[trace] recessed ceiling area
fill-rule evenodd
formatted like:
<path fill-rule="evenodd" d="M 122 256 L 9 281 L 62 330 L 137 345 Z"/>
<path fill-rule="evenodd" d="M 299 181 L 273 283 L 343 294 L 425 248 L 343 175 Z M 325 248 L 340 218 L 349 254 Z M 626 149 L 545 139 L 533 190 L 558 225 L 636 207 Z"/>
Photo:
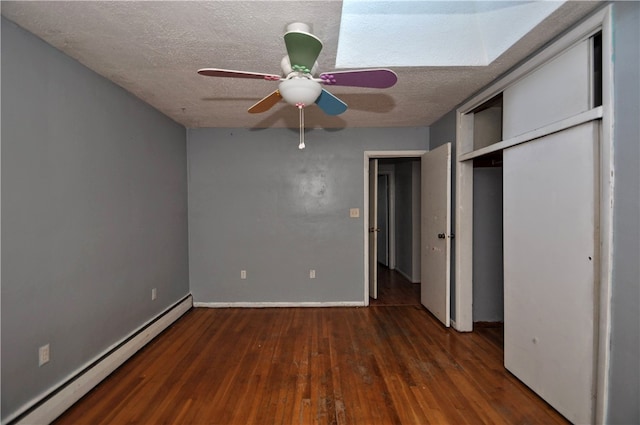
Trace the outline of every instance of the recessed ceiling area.
<path fill-rule="evenodd" d="M 565 1 L 459 1 L 389 0 L 385 1 L 343 0 L 343 6 L 336 64 L 337 68 L 388 66 L 487 66 L 561 6 Z"/>

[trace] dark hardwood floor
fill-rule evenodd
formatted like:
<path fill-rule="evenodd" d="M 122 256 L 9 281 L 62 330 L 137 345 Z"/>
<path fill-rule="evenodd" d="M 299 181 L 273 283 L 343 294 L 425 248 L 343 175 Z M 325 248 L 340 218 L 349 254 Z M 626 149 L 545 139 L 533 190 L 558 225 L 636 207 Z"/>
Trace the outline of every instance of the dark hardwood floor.
<path fill-rule="evenodd" d="M 502 344 L 495 328 L 464 334 L 445 328 L 421 306 L 409 305 L 380 306 L 360 308 L 193 309 L 116 371 L 57 420 L 56 424 L 447 424 L 557 424 L 566 422 L 560 415 L 504 369 Z"/>
<path fill-rule="evenodd" d="M 370 306 L 416 305 L 420 305 L 420 283 L 413 283 L 398 272 L 382 265 L 378 264 L 377 270 L 378 276 L 378 299 L 370 298 Z"/>

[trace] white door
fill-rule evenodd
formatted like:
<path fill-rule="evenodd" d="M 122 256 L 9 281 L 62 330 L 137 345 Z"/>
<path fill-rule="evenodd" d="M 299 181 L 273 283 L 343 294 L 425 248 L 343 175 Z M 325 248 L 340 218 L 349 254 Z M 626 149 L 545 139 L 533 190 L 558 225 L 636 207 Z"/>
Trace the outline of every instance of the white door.
<path fill-rule="evenodd" d="M 597 207 L 597 156 L 598 125 L 594 121 L 505 150 L 503 154 L 504 198 L 504 343 L 505 367 L 572 422 L 582 424 L 593 423 L 594 373 L 595 273 L 598 255 L 596 239 Z"/>
<path fill-rule="evenodd" d="M 447 143 L 423 155 L 421 162 L 421 287 L 421 303 L 437 318 L 446 326 L 450 327 L 450 276 L 451 228 L 451 143 Z"/>
<path fill-rule="evenodd" d="M 377 158 L 369 160 L 369 215 L 368 220 L 369 226 L 369 253 L 368 257 L 369 277 L 369 296 L 374 299 L 378 299 L 377 288 L 377 235 L 379 230 L 377 224 L 377 210 L 378 202 L 377 198 L 378 190 L 377 186 L 378 162 Z"/>

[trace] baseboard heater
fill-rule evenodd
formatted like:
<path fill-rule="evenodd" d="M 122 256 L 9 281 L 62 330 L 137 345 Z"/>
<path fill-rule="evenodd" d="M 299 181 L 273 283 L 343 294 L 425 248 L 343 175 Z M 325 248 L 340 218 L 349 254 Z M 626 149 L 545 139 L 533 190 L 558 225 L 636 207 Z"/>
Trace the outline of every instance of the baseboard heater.
<path fill-rule="evenodd" d="M 188 295 L 170 307 L 117 344 L 56 388 L 35 402 L 23 412 L 8 421 L 6 425 L 18 425 L 49 424 L 97 385 L 144 346 L 192 308 L 193 304 L 192 296 Z"/>

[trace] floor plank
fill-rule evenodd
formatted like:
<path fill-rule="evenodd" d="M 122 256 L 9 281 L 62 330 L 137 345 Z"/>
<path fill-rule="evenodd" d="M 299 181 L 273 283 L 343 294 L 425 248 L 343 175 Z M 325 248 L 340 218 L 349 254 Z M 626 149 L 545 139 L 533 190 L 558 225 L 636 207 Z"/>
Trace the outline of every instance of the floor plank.
<path fill-rule="evenodd" d="M 465 335 L 445 328 L 421 306 L 403 305 L 359 308 L 193 309 L 116 371 L 57 420 L 56 424 L 443 424 L 497 424 L 556 424 L 567 423 L 560 415 L 503 368 L 501 347 L 494 330 L 483 328 Z"/>

